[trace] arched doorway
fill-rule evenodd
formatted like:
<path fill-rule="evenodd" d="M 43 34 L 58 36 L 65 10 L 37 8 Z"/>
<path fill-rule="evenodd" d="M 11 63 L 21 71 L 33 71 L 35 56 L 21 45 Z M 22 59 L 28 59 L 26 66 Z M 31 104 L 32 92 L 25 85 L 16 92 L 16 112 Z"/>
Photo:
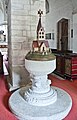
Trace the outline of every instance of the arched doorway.
<path fill-rule="evenodd" d="M 57 49 L 63 51 L 69 50 L 68 49 L 68 19 L 62 18 L 59 22 L 58 20 L 57 27 Z"/>

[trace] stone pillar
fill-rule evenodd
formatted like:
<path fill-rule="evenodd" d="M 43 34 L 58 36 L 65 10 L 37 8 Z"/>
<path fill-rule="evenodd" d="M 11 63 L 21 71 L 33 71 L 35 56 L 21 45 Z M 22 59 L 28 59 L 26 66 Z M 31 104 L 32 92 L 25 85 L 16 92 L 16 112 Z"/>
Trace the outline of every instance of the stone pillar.
<path fill-rule="evenodd" d="M 43 22 L 43 26 L 45 26 L 44 17 L 45 19 L 45 4 L 44 0 L 13 0 L 9 0 L 8 5 L 8 53 L 9 69 L 9 77 L 10 79 L 8 81 L 10 85 L 10 90 L 15 89 L 21 86 L 25 85 L 29 82 L 28 73 L 24 68 L 25 62 L 25 57 L 27 53 L 31 50 L 31 44 L 34 39 L 36 39 L 36 30 L 38 22 L 38 14 L 37 14 L 39 9 L 42 9 L 44 12 L 43 17 L 44 15 L 43 19 L 42 24 Z"/>

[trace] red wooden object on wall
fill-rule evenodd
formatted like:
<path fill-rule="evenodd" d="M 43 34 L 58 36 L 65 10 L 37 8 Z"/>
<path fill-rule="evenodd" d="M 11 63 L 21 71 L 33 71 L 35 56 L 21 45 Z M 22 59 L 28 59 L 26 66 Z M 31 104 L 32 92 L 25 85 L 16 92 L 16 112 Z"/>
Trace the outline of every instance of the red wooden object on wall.
<path fill-rule="evenodd" d="M 56 74 L 60 75 L 60 76 L 64 77 L 65 67 L 64 68 L 65 64 L 64 65 L 65 62 L 64 55 L 60 54 L 57 54 L 56 57 L 56 71 L 55 69 Z"/>
<path fill-rule="evenodd" d="M 73 54 L 75 53 L 67 55 L 65 57 L 65 77 L 72 79 L 70 80 L 77 78 L 77 54 Z"/>
<path fill-rule="evenodd" d="M 56 54 L 56 68 L 54 72 L 55 73 L 60 76 L 66 79 L 66 78 L 72 80 L 77 78 L 77 54 L 75 53 L 68 53 L 64 54 L 60 53 L 61 54 Z"/>

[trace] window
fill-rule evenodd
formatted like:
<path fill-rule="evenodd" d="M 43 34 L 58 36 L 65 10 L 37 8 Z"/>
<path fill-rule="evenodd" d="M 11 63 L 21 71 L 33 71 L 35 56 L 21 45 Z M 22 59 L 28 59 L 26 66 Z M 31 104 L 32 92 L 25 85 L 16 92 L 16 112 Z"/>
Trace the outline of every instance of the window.
<path fill-rule="evenodd" d="M 51 39 L 51 33 L 46 33 L 45 37 L 47 38 L 45 39 Z"/>
<path fill-rule="evenodd" d="M 48 0 L 45 0 L 45 4 L 46 10 L 46 14 L 49 13 L 49 4 Z"/>

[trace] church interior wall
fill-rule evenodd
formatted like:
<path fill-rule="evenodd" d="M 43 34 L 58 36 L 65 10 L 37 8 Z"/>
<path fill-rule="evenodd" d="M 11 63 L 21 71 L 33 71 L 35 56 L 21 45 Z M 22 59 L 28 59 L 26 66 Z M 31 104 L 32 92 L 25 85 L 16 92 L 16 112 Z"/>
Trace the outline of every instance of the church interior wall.
<path fill-rule="evenodd" d="M 74 32 L 73 37 L 73 52 L 77 53 L 77 13 L 73 14 L 73 34 Z"/>
<path fill-rule="evenodd" d="M 34 39 L 36 39 L 36 32 L 38 20 L 38 10 L 41 9 L 43 10 L 41 11 L 45 11 L 45 7 L 44 6 L 45 4 L 43 0 L 36 1 L 34 0 L 25 0 L 27 1 L 23 0 L 24 1 L 18 0 L 11 0 L 10 2 L 9 0 L 8 13 L 9 17 L 8 21 L 9 25 L 8 28 L 9 32 L 8 30 L 9 35 L 8 36 L 9 42 L 8 46 L 9 46 L 8 52 L 9 62 L 9 69 L 11 76 L 10 80 L 13 88 L 15 87 L 19 87 L 19 86 L 27 84 L 29 82 L 28 73 L 24 67 L 25 65 L 25 57 L 27 53 L 31 50 L 31 44 Z M 42 19 L 44 20 L 42 21 L 44 26 L 45 26 L 45 22 L 43 21 L 46 19 Z M 45 18 L 45 16 L 43 13 L 43 18 Z"/>
<path fill-rule="evenodd" d="M 12 55 L 13 59 L 12 60 L 14 66 L 20 65 L 24 65 L 24 60 L 25 56 L 27 53 L 31 48 L 31 43 L 35 38 L 36 40 L 36 30 L 38 18 L 38 10 L 42 8 L 44 11 L 44 4 L 43 0 L 37 1 L 36 2 L 32 0 L 30 1 L 28 0 L 21 2 L 21 0 L 17 1 L 18 0 L 13 0 L 11 3 L 11 17 L 10 15 L 11 19 L 11 39 Z M 16 55 L 19 54 L 19 56 Z"/>
<path fill-rule="evenodd" d="M 52 0 L 48 0 L 49 4 L 49 13 L 46 14 L 46 33 L 54 33 L 54 40 L 52 39 L 48 40 L 51 48 L 57 48 L 57 23 L 60 19 L 64 18 L 68 19 L 69 23 L 68 24 L 68 49 L 72 50 L 73 48 L 72 41 L 73 41 L 71 37 L 71 29 L 73 29 L 73 16 L 72 11 L 73 13 L 73 8 L 72 3 L 68 0 L 63 0 L 65 1 L 60 0 L 56 1 Z"/>
<path fill-rule="evenodd" d="M 43 0 L 9 0 L 8 7 L 7 6 L 8 10 L 7 12 L 8 14 L 7 19 L 8 17 L 8 54 L 9 70 L 11 75 L 11 79 L 10 80 L 11 84 L 15 86 L 16 85 L 20 84 L 22 79 L 23 75 L 22 73 L 23 73 L 28 76 L 28 72 L 25 73 L 23 72 L 27 70 L 21 69 L 24 67 L 25 63 L 25 57 L 28 52 L 31 48 L 32 42 L 34 40 L 36 40 L 36 32 L 38 21 L 38 11 L 40 8 L 43 12 L 42 19 L 42 24 L 44 28 L 45 26 L 45 32 L 47 33 L 51 33 L 51 39 L 48 39 L 49 44 L 50 48 L 57 48 L 57 23 L 60 19 L 64 18 L 68 19 L 69 23 L 68 30 L 68 47 L 69 49 L 75 51 L 73 52 L 77 52 L 76 48 L 77 40 L 76 41 L 77 37 L 76 33 L 77 29 L 76 27 L 77 25 L 76 18 L 77 20 L 77 10 L 75 6 L 76 0 L 74 0 L 75 2 L 71 2 L 70 0 L 63 0 L 65 1 L 59 0 L 48 0 L 49 4 L 49 12 L 48 12 L 45 17 L 45 1 Z M 71 31 L 73 28 L 73 38 L 71 38 Z M 17 65 L 19 68 L 16 69 Z M 52 33 L 54 34 L 52 37 Z M 17 77 L 17 81 L 16 79 Z M 24 77 L 25 79 L 25 76 Z"/>

